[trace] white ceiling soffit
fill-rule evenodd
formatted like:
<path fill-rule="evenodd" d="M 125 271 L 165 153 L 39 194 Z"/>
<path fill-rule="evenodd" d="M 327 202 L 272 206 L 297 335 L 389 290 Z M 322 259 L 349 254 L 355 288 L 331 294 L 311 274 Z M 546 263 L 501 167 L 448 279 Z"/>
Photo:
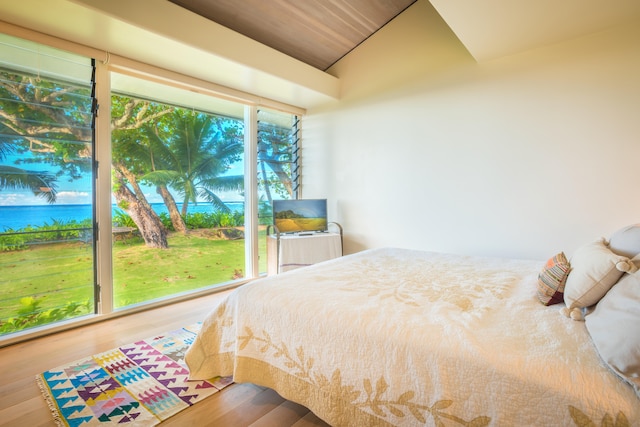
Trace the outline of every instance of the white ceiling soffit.
<path fill-rule="evenodd" d="M 164 0 L 0 0 L 0 20 L 89 46 L 251 94 L 302 108 L 310 108 L 338 98 L 339 89 L 338 79 Z M 419 0 L 430 1 L 472 55 L 479 61 L 487 60 L 598 31 L 640 16 L 640 0 Z"/>
<path fill-rule="evenodd" d="M 0 0 L 0 20 L 112 53 L 231 88 L 300 108 L 307 108 L 337 99 L 339 91 L 338 79 L 166 1 L 156 0 L 24 0 L 18 1 Z"/>
<path fill-rule="evenodd" d="M 433 6 L 477 61 L 483 61 L 558 42 L 606 29 L 620 23 L 640 16 L 640 0 L 447 0 L 430 0 Z"/>

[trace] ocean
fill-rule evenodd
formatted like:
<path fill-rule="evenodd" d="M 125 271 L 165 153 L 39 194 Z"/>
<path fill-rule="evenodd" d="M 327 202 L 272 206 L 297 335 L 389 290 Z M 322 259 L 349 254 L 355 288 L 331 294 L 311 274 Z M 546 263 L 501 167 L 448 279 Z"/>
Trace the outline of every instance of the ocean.
<path fill-rule="evenodd" d="M 40 226 L 46 224 L 52 224 L 55 220 L 65 222 L 74 220 L 79 221 L 90 218 L 92 214 L 92 210 L 91 205 L 79 205 L 75 204 L 63 205 L 55 205 L 4 206 L 0 206 L 0 233 L 9 229 L 16 230 L 29 226 Z M 207 212 L 211 212 L 211 206 L 205 203 L 200 203 L 196 205 L 189 205 L 188 213 Z M 243 202 L 226 202 L 225 204 L 233 211 L 244 211 L 244 206 Z M 150 205 L 158 214 L 163 213 L 168 213 L 166 206 L 162 203 L 154 203 Z M 118 208 L 114 205 L 111 212 L 115 213 Z M 178 204 L 178 209 L 181 209 L 181 204 Z"/>

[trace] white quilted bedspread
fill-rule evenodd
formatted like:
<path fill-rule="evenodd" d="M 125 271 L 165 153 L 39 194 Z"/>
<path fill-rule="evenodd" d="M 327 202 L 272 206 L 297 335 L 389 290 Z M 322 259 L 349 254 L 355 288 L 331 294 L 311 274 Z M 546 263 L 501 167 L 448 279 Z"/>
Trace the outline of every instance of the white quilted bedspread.
<path fill-rule="evenodd" d="M 204 379 L 219 375 L 234 375 L 235 382 L 250 382 L 272 388 L 284 397 L 302 404 L 333 426 L 414 425 L 572 426 L 601 425 L 609 420 L 640 426 L 640 402 L 632 390 L 605 367 L 595 350 L 583 323 L 567 319 L 558 313 L 559 306 L 545 307 L 536 299 L 536 279 L 544 262 L 460 256 L 398 249 L 378 249 L 363 252 L 253 282 L 239 288 L 210 313 L 186 358 L 193 379 Z"/>

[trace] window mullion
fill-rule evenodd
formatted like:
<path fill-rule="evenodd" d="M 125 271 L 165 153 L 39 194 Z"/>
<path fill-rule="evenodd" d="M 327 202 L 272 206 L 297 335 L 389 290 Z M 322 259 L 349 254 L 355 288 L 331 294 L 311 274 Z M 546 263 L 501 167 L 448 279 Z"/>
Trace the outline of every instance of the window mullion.
<path fill-rule="evenodd" d="M 95 129 L 96 136 L 95 155 L 98 165 L 96 177 L 96 220 L 98 224 L 97 258 L 96 266 L 100 296 L 100 303 L 98 307 L 98 314 L 107 314 L 113 311 L 112 239 L 111 228 L 112 217 L 111 184 L 111 95 L 110 74 L 107 66 L 100 61 L 96 61 L 96 98 L 99 106 L 96 118 Z"/>
<path fill-rule="evenodd" d="M 257 116 L 257 108 L 254 106 L 245 106 L 244 125 L 245 125 L 244 146 L 245 160 L 244 164 L 245 194 L 245 266 L 246 273 L 244 277 L 251 278 L 259 277 L 259 265 L 258 260 L 259 256 L 258 243 L 258 206 L 257 183 L 257 125 L 258 121 Z"/>

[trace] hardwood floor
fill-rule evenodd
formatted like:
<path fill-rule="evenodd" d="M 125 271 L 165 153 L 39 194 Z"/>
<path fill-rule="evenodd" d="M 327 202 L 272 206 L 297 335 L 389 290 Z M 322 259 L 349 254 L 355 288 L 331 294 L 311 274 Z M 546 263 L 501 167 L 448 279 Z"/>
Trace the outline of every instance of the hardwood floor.
<path fill-rule="evenodd" d="M 106 351 L 115 347 L 203 320 L 210 311 L 214 303 L 231 291 L 226 291 L 204 297 L 114 319 L 97 324 L 82 327 L 6 347 L 0 349 L 0 426 L 56 426 L 35 382 L 36 374 L 95 353 Z M 220 392 L 179 413 L 161 424 L 165 426 L 235 426 L 273 427 L 292 426 L 328 426 L 307 409 L 293 402 L 285 400 L 272 390 L 251 384 L 233 384 Z"/>

